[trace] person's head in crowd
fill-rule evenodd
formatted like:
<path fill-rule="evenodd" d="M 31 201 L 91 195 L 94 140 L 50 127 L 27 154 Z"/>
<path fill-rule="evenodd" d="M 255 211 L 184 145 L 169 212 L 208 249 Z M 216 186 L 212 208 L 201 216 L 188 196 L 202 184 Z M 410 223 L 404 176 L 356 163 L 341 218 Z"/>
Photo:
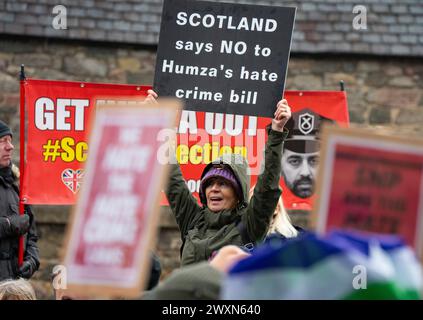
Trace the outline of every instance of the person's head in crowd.
<path fill-rule="evenodd" d="M 270 235 L 276 233 L 278 233 L 286 238 L 290 238 L 298 236 L 298 232 L 292 224 L 289 216 L 287 212 L 283 203 L 282 196 L 280 196 L 271 221 L 267 234 Z M 249 195 L 250 200 L 254 191 L 254 185 L 250 190 Z"/>
<path fill-rule="evenodd" d="M 7 280 L 0 282 L 0 300 L 36 300 L 36 296 L 33 288 L 30 283 L 26 280 L 22 278 L 15 280 Z"/>
<path fill-rule="evenodd" d="M 230 270 L 231 267 L 241 260 L 246 258 L 251 255 L 244 250 L 239 247 L 234 245 L 227 245 L 219 250 L 209 263 L 212 267 L 221 272 L 226 273 Z"/>
<path fill-rule="evenodd" d="M 319 159 L 319 153 L 320 143 L 318 135 L 321 125 L 324 121 L 333 122 L 333 120 L 328 119 L 308 109 L 304 109 L 292 114 L 292 118 L 287 122 L 286 127 L 290 132 L 284 143 L 284 150 L 282 156 L 282 173 L 286 185 L 294 195 L 300 198 L 308 198 L 313 195 L 315 187 L 315 180 Z"/>
<path fill-rule="evenodd" d="M 13 136 L 12 132 L 10 128 L 7 124 L 0 120 L 0 168 L 8 167 L 11 163 L 13 151 L 14 147 L 12 143 L 12 136 Z"/>
<path fill-rule="evenodd" d="M 200 187 L 200 198 L 203 205 L 207 206 L 209 210 L 216 213 L 223 210 L 234 209 L 240 204 L 245 202 L 244 191 L 246 184 L 247 169 L 248 165 L 245 159 L 240 155 L 232 154 L 234 155 L 226 155 L 207 166 L 202 173 Z"/>
<path fill-rule="evenodd" d="M 161 267 L 161 263 L 159 257 L 153 252 L 151 252 L 151 265 L 149 277 L 146 288 L 146 290 L 150 290 L 157 286 L 160 280 L 161 272 L 162 271 Z"/>

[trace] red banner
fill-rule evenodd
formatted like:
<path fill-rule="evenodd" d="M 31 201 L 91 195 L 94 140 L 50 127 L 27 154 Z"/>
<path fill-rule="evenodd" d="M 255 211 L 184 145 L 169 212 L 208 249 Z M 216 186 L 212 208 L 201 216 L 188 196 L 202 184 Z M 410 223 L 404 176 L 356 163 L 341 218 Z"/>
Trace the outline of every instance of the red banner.
<path fill-rule="evenodd" d="M 102 84 L 75 82 L 53 81 L 27 79 L 23 84 L 25 95 L 25 106 L 27 118 L 27 142 L 25 146 L 24 178 L 22 188 L 22 199 L 28 204 L 74 204 L 84 175 L 83 169 L 89 149 L 87 140 L 89 129 L 88 129 L 97 100 L 117 99 L 122 100 L 146 97 L 146 92 L 150 87 L 145 86 Z"/>
<path fill-rule="evenodd" d="M 239 153 L 246 157 L 250 165 L 251 181 L 251 187 L 255 184 L 260 171 L 267 134 L 264 127 L 272 122 L 270 118 L 236 115 L 238 116 L 202 112 L 184 111 L 181 120 L 178 132 L 177 158 L 180 164 L 185 179 L 190 190 L 199 199 L 198 193 L 201 173 L 206 165 L 224 153 Z M 311 138 L 317 140 L 320 124 L 325 121 L 332 121 L 343 127 L 348 127 L 349 121 L 346 93 L 339 91 L 286 91 L 285 96 L 292 110 L 293 120 L 297 120 L 302 116 L 307 115 L 312 125 L 308 134 L 299 134 L 288 137 L 289 142 L 284 143 L 286 148 L 290 145 L 295 147 L 297 142 Z M 314 197 L 314 174 L 318 167 L 314 167 L 310 176 L 312 187 L 312 194 L 302 198 L 296 195 L 286 183 L 284 178 L 281 178 L 281 185 L 283 192 L 284 203 L 287 209 L 311 210 Z M 292 134 L 299 131 L 300 122 L 291 121 L 289 129 Z M 297 175 L 301 175 L 296 168 L 285 168 L 283 164 L 283 169 L 290 173 L 294 182 Z M 306 150 L 296 150 L 297 157 L 307 157 Z M 163 195 L 161 202 L 162 206 L 168 203 Z M 297 112 L 300 116 L 296 117 Z"/>
<path fill-rule="evenodd" d="M 24 84 L 28 127 L 22 197 L 30 204 L 74 204 L 84 174 L 83 167 L 89 147 L 86 140 L 92 113 L 96 100 L 131 100 L 145 97 L 149 86 L 139 86 L 35 80 L 26 80 Z M 177 157 L 189 188 L 197 198 L 201 173 L 206 165 L 224 153 L 239 153 L 247 158 L 251 169 L 251 185 L 254 185 L 260 172 L 266 138 L 265 126 L 272 122 L 270 118 L 189 111 L 183 111 L 178 129 Z M 342 126 L 349 126 L 346 92 L 336 91 L 285 91 L 285 97 L 292 109 L 294 121 L 289 129 L 293 133 L 298 132 L 300 135 L 290 136 L 285 146 L 292 145 L 296 149 L 296 141 L 311 137 L 316 140 L 321 120 L 332 120 Z M 283 165 L 284 174 L 281 183 L 286 208 L 308 210 L 312 208 L 314 185 L 314 169 L 306 183 L 295 177 L 300 175 L 298 168 L 287 168 Z M 304 154 L 296 155 L 298 160 L 286 162 L 297 165 L 302 158 L 310 162 Z M 310 126 L 301 133 L 302 123 Z M 161 201 L 162 205 L 168 204 L 164 196 Z M 319 162 L 313 159 L 313 164 Z"/>

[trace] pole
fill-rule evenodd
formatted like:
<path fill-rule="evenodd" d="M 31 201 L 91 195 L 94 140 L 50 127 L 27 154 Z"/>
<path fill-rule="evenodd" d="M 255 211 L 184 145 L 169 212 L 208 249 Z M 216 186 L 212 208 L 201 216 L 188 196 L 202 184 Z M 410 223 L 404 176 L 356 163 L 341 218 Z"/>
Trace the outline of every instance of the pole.
<path fill-rule="evenodd" d="M 19 77 L 20 81 L 20 166 L 19 164 L 20 169 L 20 173 L 19 182 L 20 180 L 19 211 L 20 215 L 23 215 L 25 210 L 25 201 L 22 197 L 22 189 L 24 173 L 25 149 L 25 89 L 24 87 L 26 78 L 25 75 L 24 65 L 22 63 Z M 19 239 L 18 264 L 21 266 L 23 262 L 24 254 L 24 238 L 22 235 Z"/>

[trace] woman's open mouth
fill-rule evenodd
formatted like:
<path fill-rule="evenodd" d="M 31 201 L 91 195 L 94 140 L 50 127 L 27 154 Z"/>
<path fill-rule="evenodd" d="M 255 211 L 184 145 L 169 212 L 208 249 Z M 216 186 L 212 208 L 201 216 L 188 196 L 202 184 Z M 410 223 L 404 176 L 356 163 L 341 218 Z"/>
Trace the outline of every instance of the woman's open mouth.
<path fill-rule="evenodd" d="M 209 200 L 211 204 L 216 204 L 220 203 L 223 199 L 222 197 L 214 196 L 212 197 L 210 197 Z"/>

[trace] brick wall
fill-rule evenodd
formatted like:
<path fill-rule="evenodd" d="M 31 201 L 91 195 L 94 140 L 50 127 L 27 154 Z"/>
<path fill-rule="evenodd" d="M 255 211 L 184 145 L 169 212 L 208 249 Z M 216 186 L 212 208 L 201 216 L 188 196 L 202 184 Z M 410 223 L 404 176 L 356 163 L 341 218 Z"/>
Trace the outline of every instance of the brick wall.
<path fill-rule="evenodd" d="M 226 2 L 297 7 L 295 27 L 293 35 L 292 51 L 310 53 L 322 52 L 357 53 L 402 56 L 421 56 L 423 52 L 423 7 L 420 0 L 310 0 L 217 0 L 213 2 Z M 55 0 L 0 0 L 0 33 L 8 34 L 97 41 L 105 41 L 117 43 L 157 44 L 160 27 L 163 0 L 137 0 L 127 1 L 105 0 L 63 0 L 59 2 Z M 55 16 L 51 11 L 59 4 L 66 7 L 68 29 L 52 29 L 52 22 Z M 366 20 L 368 28 L 358 31 L 353 28 L 352 23 L 357 14 L 352 11 L 358 5 L 366 9 Z"/>

